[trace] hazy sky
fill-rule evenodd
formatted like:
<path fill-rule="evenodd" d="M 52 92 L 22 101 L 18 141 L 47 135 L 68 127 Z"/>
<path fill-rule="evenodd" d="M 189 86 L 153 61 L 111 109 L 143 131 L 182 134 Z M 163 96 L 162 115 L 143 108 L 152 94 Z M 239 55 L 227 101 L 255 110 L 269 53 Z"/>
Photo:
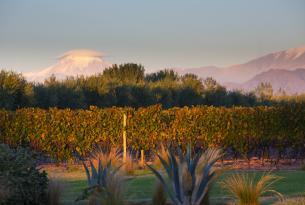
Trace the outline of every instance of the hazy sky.
<path fill-rule="evenodd" d="M 58 56 L 71 49 L 92 49 L 101 51 L 107 54 L 106 60 L 115 63 L 133 62 L 143 64 L 148 70 L 159 69 L 167 67 L 197 67 L 207 65 L 213 65 L 224 66 L 244 62 L 254 57 L 278 50 L 305 45 L 305 0 L 182 0 L 120 0 L 94 0 L 0 0 L 0 68 L 12 69 L 18 71 L 38 70 L 49 66 L 55 63 Z"/>

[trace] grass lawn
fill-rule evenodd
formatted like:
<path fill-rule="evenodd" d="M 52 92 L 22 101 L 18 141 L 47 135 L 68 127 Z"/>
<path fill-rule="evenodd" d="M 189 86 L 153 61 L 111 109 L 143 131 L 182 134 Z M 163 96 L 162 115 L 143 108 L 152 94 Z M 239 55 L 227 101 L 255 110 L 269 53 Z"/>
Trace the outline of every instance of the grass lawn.
<path fill-rule="evenodd" d="M 80 195 L 87 184 L 85 174 L 81 169 L 70 170 L 46 169 L 46 170 L 51 178 L 56 179 L 64 183 L 63 196 L 63 203 L 68 205 L 69 204 L 85 204 L 85 202 L 74 203 L 74 200 Z M 155 187 L 155 178 L 152 174 L 147 171 L 139 171 L 131 180 L 127 181 L 126 188 L 126 199 L 133 201 L 148 201 L 150 200 Z M 276 171 L 273 173 L 284 178 L 274 184 L 274 188 L 281 193 L 286 196 L 292 196 L 300 194 L 305 193 L 305 171 Z M 226 193 L 220 188 L 218 183 L 215 183 L 211 193 L 211 199 L 215 201 L 220 200 L 227 197 Z M 231 174 L 233 172 L 228 172 L 223 174 L 219 181 Z M 254 173 L 260 176 L 263 172 L 258 171 Z M 269 204 L 268 199 L 265 204 Z"/>

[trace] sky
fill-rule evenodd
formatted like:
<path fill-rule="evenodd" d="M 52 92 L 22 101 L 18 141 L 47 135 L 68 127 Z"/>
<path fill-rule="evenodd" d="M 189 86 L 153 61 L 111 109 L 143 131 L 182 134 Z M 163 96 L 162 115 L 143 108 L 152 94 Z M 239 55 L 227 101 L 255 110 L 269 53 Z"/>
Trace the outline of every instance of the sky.
<path fill-rule="evenodd" d="M 253 58 L 272 52 L 305 45 L 305 0 L 182 0 L 153 0 L 149 1 L 139 0 L 43 0 L 0 0 L 0 69 L 7 69 L 24 72 L 41 70 L 55 63 L 57 57 L 70 50 L 77 49 L 92 49 L 106 54 L 105 59 L 112 63 L 123 63 L 130 62 L 143 64 L 148 71 L 166 68 L 177 67 L 197 67 L 210 65 L 225 66 L 245 62 Z"/>

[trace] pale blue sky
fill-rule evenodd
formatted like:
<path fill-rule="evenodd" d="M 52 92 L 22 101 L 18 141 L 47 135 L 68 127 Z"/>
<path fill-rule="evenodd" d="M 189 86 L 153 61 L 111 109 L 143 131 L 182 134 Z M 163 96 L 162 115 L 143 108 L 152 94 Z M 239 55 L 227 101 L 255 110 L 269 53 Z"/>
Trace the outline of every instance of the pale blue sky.
<path fill-rule="evenodd" d="M 104 52 L 108 55 L 107 60 L 113 63 L 135 62 L 143 64 L 148 70 L 159 69 L 169 67 L 196 67 L 208 65 L 226 66 L 231 64 L 244 62 L 254 57 L 278 50 L 305 45 L 305 0 L 183 0 L 153 0 L 149 1 L 141 0 L 111 0 L 105 1 L 97 0 L 0 0 L 0 68 L 12 69 L 18 71 L 25 71 L 42 69 L 56 62 L 56 57 L 71 49 L 92 49 Z"/>

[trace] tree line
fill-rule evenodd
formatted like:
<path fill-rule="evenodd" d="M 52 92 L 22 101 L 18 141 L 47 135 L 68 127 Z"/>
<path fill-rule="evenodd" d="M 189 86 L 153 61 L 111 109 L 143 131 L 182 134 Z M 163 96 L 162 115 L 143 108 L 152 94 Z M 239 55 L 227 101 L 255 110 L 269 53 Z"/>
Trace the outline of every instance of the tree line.
<path fill-rule="evenodd" d="M 114 65 L 106 69 L 99 74 L 87 77 L 83 76 L 69 77 L 63 80 L 58 80 L 55 76 L 51 76 L 42 83 L 38 83 L 28 82 L 21 74 L 10 71 L 0 71 L 0 108 L 14 110 L 19 108 L 30 107 L 48 108 L 50 107 L 80 109 L 86 109 L 93 105 L 101 108 L 114 106 L 121 107 L 127 106 L 135 108 L 144 107 L 156 104 L 160 104 L 165 108 L 202 105 L 224 106 L 228 107 L 233 106 L 246 106 L 269 105 L 273 104 L 272 97 L 272 87 L 266 83 L 259 85 L 255 91 L 246 93 L 241 91 L 229 91 L 211 78 L 201 79 L 194 74 L 178 75 L 174 70 L 163 70 L 156 72 L 146 74 L 143 66 L 138 64 L 128 63 L 126 64 Z"/>

